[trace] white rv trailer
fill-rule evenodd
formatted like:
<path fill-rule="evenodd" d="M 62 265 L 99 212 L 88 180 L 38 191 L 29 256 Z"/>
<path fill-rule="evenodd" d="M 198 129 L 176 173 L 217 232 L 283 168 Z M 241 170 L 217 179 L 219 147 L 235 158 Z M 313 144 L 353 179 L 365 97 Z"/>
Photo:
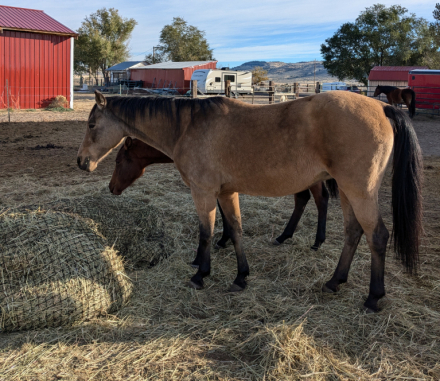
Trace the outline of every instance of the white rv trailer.
<path fill-rule="evenodd" d="M 321 92 L 323 92 L 335 90 L 347 90 L 347 86 L 345 82 L 331 82 L 329 83 L 323 83 L 322 86 Z"/>
<path fill-rule="evenodd" d="M 204 94 L 219 94 L 225 92 L 225 81 L 230 79 L 231 88 L 231 92 L 238 94 L 249 94 L 253 92 L 252 83 L 252 71 L 239 71 L 219 69 L 200 69 L 194 71 L 190 80 L 197 80 L 197 89 Z"/>

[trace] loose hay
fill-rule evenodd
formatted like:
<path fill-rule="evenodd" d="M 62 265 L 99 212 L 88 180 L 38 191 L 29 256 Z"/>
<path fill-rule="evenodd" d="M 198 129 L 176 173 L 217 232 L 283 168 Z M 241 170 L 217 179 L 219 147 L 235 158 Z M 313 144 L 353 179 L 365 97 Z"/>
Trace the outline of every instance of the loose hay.
<path fill-rule="evenodd" d="M 73 213 L 92 220 L 96 223 L 99 230 L 126 261 L 126 265 L 133 266 L 146 263 L 151 266 L 155 265 L 160 259 L 169 255 L 173 248 L 172 241 L 164 223 L 161 218 L 162 214 L 159 209 L 148 205 L 142 201 L 110 195 L 95 195 L 91 196 L 62 199 L 45 207 L 68 213 Z"/>
<path fill-rule="evenodd" d="M 125 304 L 131 293 L 131 283 L 125 274 L 122 260 L 112 248 L 106 247 L 106 240 L 97 232 L 96 225 L 78 217 L 57 212 L 37 211 L 28 212 L 10 211 L 0 216 L 0 331 L 10 331 L 68 325 L 115 311 Z"/>

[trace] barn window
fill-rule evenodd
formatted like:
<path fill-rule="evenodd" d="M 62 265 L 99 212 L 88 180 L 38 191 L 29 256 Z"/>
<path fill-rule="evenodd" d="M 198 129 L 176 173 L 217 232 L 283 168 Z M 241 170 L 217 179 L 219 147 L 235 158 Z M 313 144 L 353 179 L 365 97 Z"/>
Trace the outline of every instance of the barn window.
<path fill-rule="evenodd" d="M 412 76 L 412 80 L 415 80 L 415 76 Z"/>
<path fill-rule="evenodd" d="M 215 82 L 221 82 L 221 78 L 219 77 L 215 77 Z"/>

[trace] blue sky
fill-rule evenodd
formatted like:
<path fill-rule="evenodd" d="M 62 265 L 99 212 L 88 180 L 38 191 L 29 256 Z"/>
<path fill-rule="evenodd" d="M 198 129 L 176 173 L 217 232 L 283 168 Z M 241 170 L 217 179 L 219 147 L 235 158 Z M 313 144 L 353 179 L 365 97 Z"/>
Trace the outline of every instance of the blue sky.
<path fill-rule="evenodd" d="M 400 4 L 419 17 L 423 17 L 431 21 L 436 0 L 372 1 L 343 1 L 339 0 L 327 1 L 310 0 L 306 1 L 286 0 L 224 0 L 220 1 L 206 0 L 133 0 L 124 2 L 111 0 L 85 2 L 81 0 L 71 0 L 67 2 L 17 0 L 15 1 L 2 1 L 3 5 L 44 10 L 47 14 L 74 30 L 78 29 L 86 16 L 103 7 L 118 9 L 122 17 L 133 18 L 138 22 L 130 41 L 130 49 L 133 60 L 142 60 L 146 53 L 152 53 L 152 47 L 159 43 L 159 35 L 163 26 L 172 22 L 173 17 L 182 17 L 189 23 L 204 31 L 210 47 L 214 49 L 214 56 L 219 62 L 218 66 L 235 66 L 244 62 L 255 60 L 292 62 L 307 61 L 315 59 L 320 60 L 320 44 L 333 34 L 342 23 L 355 20 L 362 10 L 376 3 L 389 5 Z"/>

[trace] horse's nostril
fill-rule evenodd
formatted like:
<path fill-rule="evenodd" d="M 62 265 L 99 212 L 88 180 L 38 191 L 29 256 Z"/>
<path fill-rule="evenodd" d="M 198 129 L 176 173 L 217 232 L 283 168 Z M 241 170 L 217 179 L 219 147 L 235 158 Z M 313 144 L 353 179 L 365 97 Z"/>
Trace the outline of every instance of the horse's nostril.
<path fill-rule="evenodd" d="M 78 155 L 77 159 L 77 163 L 80 168 L 81 165 L 81 159 Z"/>

